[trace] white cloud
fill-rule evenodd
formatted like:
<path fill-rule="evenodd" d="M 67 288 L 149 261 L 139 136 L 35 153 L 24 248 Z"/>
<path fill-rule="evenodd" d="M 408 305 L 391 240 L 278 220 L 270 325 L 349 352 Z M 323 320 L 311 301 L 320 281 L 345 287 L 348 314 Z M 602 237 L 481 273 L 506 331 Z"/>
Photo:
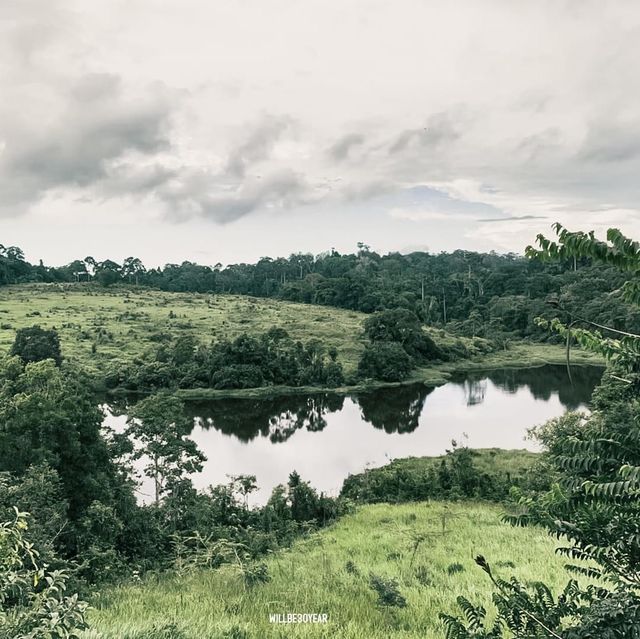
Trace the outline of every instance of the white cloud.
<path fill-rule="evenodd" d="M 470 215 L 455 215 L 446 212 L 429 210 L 420 210 L 401 208 L 392 208 L 389 212 L 390 217 L 400 220 L 405 220 L 414 222 L 429 221 L 452 221 L 452 218 L 458 219 L 474 219 L 474 217 Z"/>
<path fill-rule="evenodd" d="M 18 226 L 40 215 L 58 197 L 86 224 L 120 207 L 127 210 L 134 229 L 137 209 L 151 212 L 156 224 L 207 220 L 228 225 L 261 212 L 291 214 L 300 220 L 315 206 L 333 207 L 343 215 L 342 233 L 359 240 L 361 228 L 360 206 L 388 197 L 389 247 L 415 241 L 408 220 L 438 223 L 451 229 L 464 218 L 467 234 L 487 246 L 520 250 L 547 221 L 557 218 L 576 228 L 591 224 L 599 228 L 613 221 L 634 231 L 640 210 L 640 76 L 635 72 L 640 51 L 640 7 L 633 1 L 542 1 L 514 3 L 506 0 L 427 1 L 338 0 L 247 0 L 240 2 L 141 0 L 100 2 L 27 0 L 0 6 L 0 214 Z M 488 209 L 483 213 L 443 208 L 441 203 L 406 205 L 406 191 L 421 184 L 441 191 L 454 201 Z M 292 250 L 306 240 L 303 233 L 290 241 Z M 139 234 L 150 216 L 139 212 Z M 475 224 L 475 219 L 501 219 L 510 221 Z M 428 242 L 437 251 L 437 236 Z"/>

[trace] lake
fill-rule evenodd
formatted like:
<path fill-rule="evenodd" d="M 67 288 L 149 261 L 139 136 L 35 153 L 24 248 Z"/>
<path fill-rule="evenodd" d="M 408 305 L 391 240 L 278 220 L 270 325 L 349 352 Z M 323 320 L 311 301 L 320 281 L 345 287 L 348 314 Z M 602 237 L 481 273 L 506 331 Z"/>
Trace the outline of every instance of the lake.
<path fill-rule="evenodd" d="M 382 465 L 395 458 L 443 454 L 453 439 L 474 448 L 537 449 L 537 443 L 526 438 L 528 429 L 570 410 L 586 410 L 592 391 L 599 381 L 603 369 L 596 367 L 573 367 L 571 384 L 565 366 L 544 366 L 536 368 L 499 370 L 469 373 L 452 378 L 450 382 L 436 388 L 416 385 L 382 389 L 367 393 L 346 396 L 324 393 L 263 399 L 230 399 L 187 403 L 187 409 L 194 420 L 192 438 L 208 458 L 203 471 L 192 478 L 197 489 L 228 482 L 228 475 L 255 474 L 260 488 L 251 503 L 263 503 L 277 484 L 286 482 L 289 474 L 294 469 L 317 489 L 336 496 L 346 475 Z M 126 409 L 105 405 L 107 425 L 121 431 L 126 421 Z M 151 482 L 144 481 L 141 490 L 141 500 L 150 501 Z"/>

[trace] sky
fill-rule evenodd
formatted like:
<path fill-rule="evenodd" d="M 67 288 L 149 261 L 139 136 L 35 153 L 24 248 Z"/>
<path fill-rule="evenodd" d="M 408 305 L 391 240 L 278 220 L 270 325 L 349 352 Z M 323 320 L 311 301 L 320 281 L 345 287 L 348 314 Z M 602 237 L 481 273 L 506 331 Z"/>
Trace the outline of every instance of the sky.
<path fill-rule="evenodd" d="M 380 252 L 475 250 L 519 253 L 557 220 L 571 229 L 604 231 L 612 226 L 640 238 L 640 3 L 629 0 L 456 0 L 99 0 L 1 0 L 0 5 L 0 243 L 22 247 L 28 259 L 59 265 L 90 255 L 99 260 L 139 256 L 149 267 L 186 260 L 207 264 L 245 262 L 299 252 L 354 251 L 360 241 Z"/>

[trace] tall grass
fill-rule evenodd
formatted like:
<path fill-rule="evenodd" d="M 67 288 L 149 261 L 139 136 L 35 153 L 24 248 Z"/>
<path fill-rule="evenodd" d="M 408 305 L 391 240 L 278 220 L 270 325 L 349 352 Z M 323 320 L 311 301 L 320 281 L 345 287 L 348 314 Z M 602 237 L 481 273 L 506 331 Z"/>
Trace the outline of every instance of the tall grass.
<path fill-rule="evenodd" d="M 394 506 L 386 504 L 365 506 L 328 529 L 297 542 L 291 549 L 274 554 L 267 561 L 271 581 L 248 588 L 232 567 L 174 575 L 151 576 L 138 585 L 124 585 L 105 591 L 94 600 L 90 618 L 93 628 L 86 637 L 111 639 L 212 638 L 258 639 L 284 637 L 343 637 L 347 639 L 428 638 L 443 637 L 438 612 L 456 612 L 455 599 L 461 594 L 491 610 L 490 583 L 473 562 L 474 554 L 483 554 L 503 578 L 513 574 L 523 581 L 542 580 L 559 588 L 567 579 L 561 559 L 554 555 L 555 542 L 539 529 L 517 529 L 501 523 L 498 507 L 476 504 L 420 503 Z M 406 599 L 406 607 L 382 606 L 371 585 L 371 577 L 397 580 L 399 593 Z M 328 613 L 328 624 L 270 624 L 269 613 L 306 613 Z"/>

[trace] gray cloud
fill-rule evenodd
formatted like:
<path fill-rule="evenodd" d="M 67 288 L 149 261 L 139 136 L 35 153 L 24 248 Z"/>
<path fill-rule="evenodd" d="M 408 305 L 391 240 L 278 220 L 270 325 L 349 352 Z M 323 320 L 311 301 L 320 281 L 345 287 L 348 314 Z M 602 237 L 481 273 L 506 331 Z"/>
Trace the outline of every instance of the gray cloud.
<path fill-rule="evenodd" d="M 534 161 L 544 160 L 549 154 L 559 149 L 561 141 L 561 131 L 556 127 L 550 127 L 543 130 L 524 137 L 518 145 L 516 151 L 524 157 L 526 161 Z"/>
<path fill-rule="evenodd" d="M 113 74 L 88 74 L 55 89 L 60 94 L 64 88 L 64 102 L 57 105 L 55 117 L 45 113 L 39 126 L 33 126 L 34 122 L 21 122 L 19 117 L 9 117 L 0 128 L 4 146 L 0 161 L 0 196 L 3 208 L 15 213 L 52 189 L 68 187 L 87 187 L 108 181 L 113 163 L 132 153 L 150 157 L 170 147 L 169 136 L 170 120 L 175 102 L 171 92 L 158 83 L 135 93 L 124 89 L 120 77 Z M 122 182 L 123 186 L 132 182 L 133 178 Z M 106 190 L 114 192 L 115 184 Z"/>
<path fill-rule="evenodd" d="M 351 133 L 344 136 L 337 141 L 329 148 L 328 153 L 331 158 L 337 161 L 341 161 L 347 158 L 351 150 L 362 145 L 365 141 L 365 137 L 359 133 Z"/>
<path fill-rule="evenodd" d="M 227 162 L 226 169 L 229 174 L 240 178 L 244 177 L 249 166 L 258 162 L 268 159 L 274 147 L 286 131 L 290 131 L 294 123 L 293 119 L 288 116 L 274 116 L 270 115 L 264 117 L 250 132 L 243 142 L 230 153 Z"/>
<path fill-rule="evenodd" d="M 548 216 L 523 215 L 521 216 L 513 216 L 501 218 L 480 218 L 476 220 L 477 222 L 484 223 L 505 222 L 509 222 L 525 220 L 542 219 L 548 219 Z"/>
<path fill-rule="evenodd" d="M 257 210 L 272 208 L 284 209 L 313 202 L 315 198 L 312 188 L 301 175 L 289 170 L 274 172 L 258 179 L 246 180 L 228 189 L 220 188 L 220 181 L 224 176 L 184 170 L 176 175 L 173 180 L 163 185 L 158 191 L 159 198 L 168 205 L 167 214 L 171 219 L 185 220 L 195 216 L 208 218 L 223 224 L 229 223 Z"/>
<path fill-rule="evenodd" d="M 77 0 L 0 2 L 0 216 L 24 212 L 44 201 L 53 208 L 64 199 L 80 203 L 114 200 L 113 210 L 147 204 L 149 219 L 162 209 L 169 221 L 199 217 L 227 223 L 261 210 L 287 209 L 317 203 L 354 210 L 382 195 L 401 204 L 403 195 L 418 185 L 440 189 L 451 197 L 496 209 L 490 220 L 534 220 L 561 214 L 626 208 L 640 216 L 640 124 L 635 106 L 640 98 L 640 80 L 635 63 L 640 53 L 640 10 L 631 3 L 580 3 L 580 20 L 576 20 L 575 3 L 532 2 L 517 12 L 501 0 L 481 6 L 471 0 L 456 4 L 408 0 L 404 11 L 379 1 L 366 8 L 366 27 L 361 4 L 347 10 L 337 1 L 311 2 L 306 21 L 294 12 L 282 17 L 269 0 L 248 0 L 223 9 L 216 3 L 196 3 L 186 15 L 173 0 L 149 22 L 149 2 L 132 0 L 124 13 L 104 3 L 84 3 Z M 242 34 L 249 18 L 259 25 L 248 53 Z M 425 73 L 415 73 L 416 61 L 437 59 Z M 477 27 L 461 29 L 461 13 Z M 274 32 L 286 35 L 286 48 L 273 38 Z M 68 216 L 90 209 L 70 206 Z M 362 59 L 375 73 L 362 74 Z M 359 35 L 357 56 L 353 47 L 354 32 Z"/>
<path fill-rule="evenodd" d="M 426 149 L 436 147 L 442 144 L 453 142 L 459 137 L 459 133 L 454 126 L 449 115 L 445 113 L 439 113 L 431 116 L 427 121 L 425 126 L 420 128 L 408 129 L 399 134 L 389 147 L 389 152 L 393 154 L 404 151 L 410 147 L 416 147 L 419 149 Z"/>
<path fill-rule="evenodd" d="M 640 122 L 628 122 L 624 123 L 606 120 L 590 124 L 586 138 L 577 156 L 581 160 L 599 163 L 618 163 L 637 159 L 640 155 Z"/>

